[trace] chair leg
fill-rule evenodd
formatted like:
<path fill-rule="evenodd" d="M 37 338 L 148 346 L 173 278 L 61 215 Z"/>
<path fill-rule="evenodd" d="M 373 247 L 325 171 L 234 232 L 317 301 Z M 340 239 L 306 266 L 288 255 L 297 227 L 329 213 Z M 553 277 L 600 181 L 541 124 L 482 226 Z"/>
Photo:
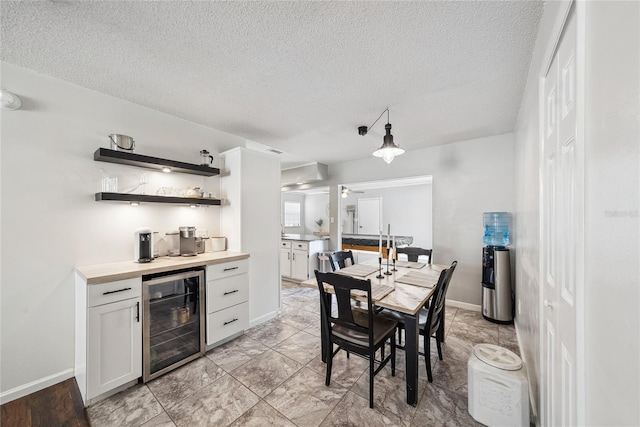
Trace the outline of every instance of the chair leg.
<path fill-rule="evenodd" d="M 443 360 L 441 345 L 441 341 L 438 336 L 438 334 L 436 331 L 436 336 L 435 336 L 437 348 L 438 352 L 439 360 Z"/>
<path fill-rule="evenodd" d="M 430 360 L 430 338 L 425 332 L 424 337 L 424 338 L 425 361 L 428 379 L 429 382 L 432 382 L 432 376 Z"/>
<path fill-rule="evenodd" d="M 370 384 L 370 398 L 369 407 L 372 408 L 374 407 L 374 374 L 375 370 L 374 359 L 375 352 L 371 351 L 370 352 L 370 356 L 369 360 L 370 364 L 369 380 Z"/>
<path fill-rule="evenodd" d="M 398 345 L 402 345 L 402 329 L 404 329 L 400 326 L 399 325 L 397 330 L 398 334 Z"/>
<path fill-rule="evenodd" d="M 333 350 L 333 344 L 330 343 L 328 352 L 327 356 L 326 367 L 326 378 L 325 382 L 326 386 L 330 386 L 330 381 L 332 368 Z"/>
<path fill-rule="evenodd" d="M 345 350 L 347 359 L 349 359 L 350 355 L 350 352 Z"/>
<path fill-rule="evenodd" d="M 396 353 L 396 349 L 395 334 L 392 334 L 391 339 L 391 366 L 392 376 L 395 376 Z"/>
<path fill-rule="evenodd" d="M 381 349 L 381 360 L 384 360 L 385 356 L 385 344 L 387 343 L 383 343 Z"/>

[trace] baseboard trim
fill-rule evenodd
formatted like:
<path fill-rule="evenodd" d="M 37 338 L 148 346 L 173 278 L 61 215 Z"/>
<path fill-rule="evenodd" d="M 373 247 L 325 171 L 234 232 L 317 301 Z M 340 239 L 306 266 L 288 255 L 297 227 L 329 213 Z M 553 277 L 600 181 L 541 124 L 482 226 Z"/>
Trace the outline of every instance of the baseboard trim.
<path fill-rule="evenodd" d="M 252 328 L 263 323 L 275 318 L 278 316 L 278 310 L 271 312 L 259 317 L 255 319 L 250 320 L 249 327 L 250 328 Z"/>
<path fill-rule="evenodd" d="M 68 369 L 28 383 L 0 393 L 0 404 L 4 404 L 51 386 L 64 381 L 75 376 L 73 368 Z"/>
<path fill-rule="evenodd" d="M 447 299 L 446 301 L 446 305 L 451 307 L 460 308 L 473 311 L 480 312 L 481 312 L 481 306 L 479 305 L 463 302 Z"/>

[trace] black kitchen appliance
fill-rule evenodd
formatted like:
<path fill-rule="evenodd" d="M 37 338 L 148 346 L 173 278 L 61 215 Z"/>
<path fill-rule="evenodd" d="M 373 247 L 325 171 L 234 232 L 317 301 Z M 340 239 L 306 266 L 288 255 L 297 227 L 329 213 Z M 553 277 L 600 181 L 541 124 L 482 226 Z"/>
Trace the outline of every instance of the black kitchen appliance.
<path fill-rule="evenodd" d="M 152 233 L 151 229 L 145 227 L 137 228 L 134 234 L 134 262 L 143 263 L 151 262 L 153 258 L 152 249 Z"/>
<path fill-rule="evenodd" d="M 482 265 L 482 314 L 484 318 L 493 322 L 507 324 L 513 322 L 513 295 L 511 287 L 510 258 L 510 254 L 509 250 L 502 246 L 487 246 L 483 248 Z"/>

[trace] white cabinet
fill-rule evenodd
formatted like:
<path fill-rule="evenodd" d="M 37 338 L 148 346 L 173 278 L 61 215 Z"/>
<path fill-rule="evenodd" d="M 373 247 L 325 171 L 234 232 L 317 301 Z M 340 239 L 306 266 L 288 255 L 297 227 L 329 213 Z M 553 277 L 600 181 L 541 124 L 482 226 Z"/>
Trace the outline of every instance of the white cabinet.
<path fill-rule="evenodd" d="M 302 281 L 306 280 L 314 275 L 314 270 L 318 268 L 317 253 L 325 250 L 325 240 L 304 241 L 288 240 L 281 241 L 280 257 L 281 275 L 284 277 Z"/>
<path fill-rule="evenodd" d="M 248 328 L 249 324 L 249 259 L 241 260 L 206 266 L 206 278 L 207 284 L 206 295 L 206 342 L 209 347 Z"/>
<path fill-rule="evenodd" d="M 86 406 L 95 398 L 137 379 L 142 375 L 142 318 L 141 295 L 141 277 L 88 286 L 85 282 L 76 275 L 76 359 L 75 364 L 77 381 Z"/>

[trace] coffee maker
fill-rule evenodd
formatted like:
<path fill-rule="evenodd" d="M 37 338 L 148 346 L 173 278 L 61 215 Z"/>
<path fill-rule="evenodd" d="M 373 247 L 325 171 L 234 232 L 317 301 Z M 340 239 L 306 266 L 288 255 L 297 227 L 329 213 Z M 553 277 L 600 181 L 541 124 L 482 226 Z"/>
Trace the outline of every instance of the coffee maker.
<path fill-rule="evenodd" d="M 196 228 L 193 226 L 183 226 L 179 227 L 180 237 L 180 256 L 194 256 L 197 254 L 196 243 Z"/>
<path fill-rule="evenodd" d="M 152 249 L 152 229 L 145 227 L 141 227 L 136 229 L 134 235 L 134 262 L 143 263 L 151 262 L 153 258 Z"/>

